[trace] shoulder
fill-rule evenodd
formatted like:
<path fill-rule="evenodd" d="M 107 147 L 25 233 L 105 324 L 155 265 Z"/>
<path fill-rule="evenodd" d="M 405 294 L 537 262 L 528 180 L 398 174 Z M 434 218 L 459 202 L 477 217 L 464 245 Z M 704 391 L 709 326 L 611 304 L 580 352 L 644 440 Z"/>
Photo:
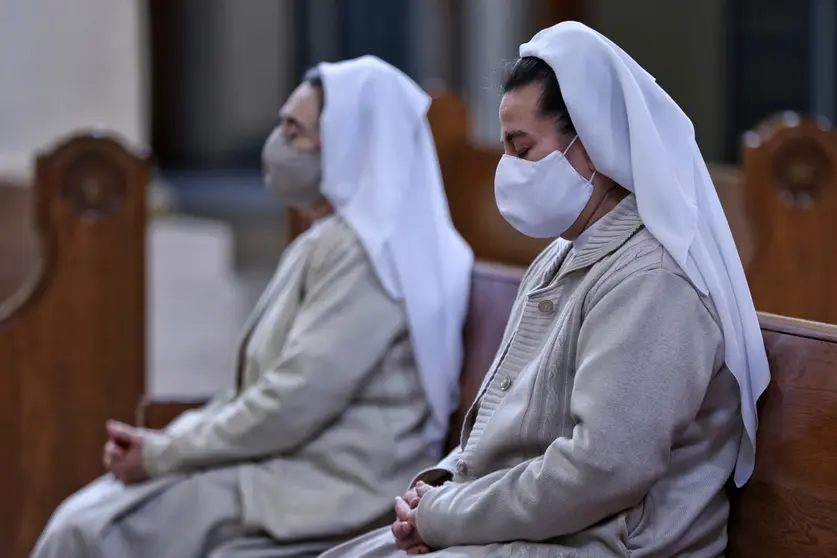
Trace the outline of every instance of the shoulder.
<path fill-rule="evenodd" d="M 362 245 L 357 235 L 350 225 L 341 216 L 333 215 L 320 222 L 315 224 L 305 233 L 305 240 L 309 248 L 312 267 L 317 268 L 337 266 L 366 266 L 370 265 Z"/>
<path fill-rule="evenodd" d="M 701 292 L 694 284 L 668 251 L 646 228 L 642 228 L 630 239 L 615 252 L 599 264 L 604 267 L 600 277 L 588 293 L 589 302 L 594 303 L 613 290 L 640 290 L 644 288 L 653 288 L 657 294 L 656 299 L 658 304 L 676 308 L 682 303 L 698 301 L 720 327 L 719 317 L 711 297 Z"/>

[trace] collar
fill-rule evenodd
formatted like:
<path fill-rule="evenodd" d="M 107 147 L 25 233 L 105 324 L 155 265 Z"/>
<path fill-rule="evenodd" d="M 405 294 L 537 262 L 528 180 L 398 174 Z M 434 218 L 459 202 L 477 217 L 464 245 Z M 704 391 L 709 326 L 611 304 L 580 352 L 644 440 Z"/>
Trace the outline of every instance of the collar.
<path fill-rule="evenodd" d="M 590 225 L 572 242 L 572 249 L 571 253 L 575 254 L 581 250 L 586 245 L 587 241 L 594 233 L 600 221 L 596 221 Z"/>
<path fill-rule="evenodd" d="M 635 194 L 630 194 L 625 198 L 611 211 L 596 222 L 592 233 L 584 241 L 581 246 L 570 255 L 571 259 L 561 271 L 561 275 L 586 267 L 593 265 L 620 247 L 643 226 L 638 210 Z"/>

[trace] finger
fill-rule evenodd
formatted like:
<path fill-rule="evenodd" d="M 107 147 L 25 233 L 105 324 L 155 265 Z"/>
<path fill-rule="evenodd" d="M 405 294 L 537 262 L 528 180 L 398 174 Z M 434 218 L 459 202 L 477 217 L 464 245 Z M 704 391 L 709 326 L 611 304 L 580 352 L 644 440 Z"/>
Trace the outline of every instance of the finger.
<path fill-rule="evenodd" d="M 407 555 L 417 555 L 426 554 L 430 552 L 430 548 L 425 544 L 422 543 L 412 547 L 407 550 Z"/>
<path fill-rule="evenodd" d="M 126 451 L 111 439 L 105 444 L 105 453 L 113 458 L 118 459 L 124 458 Z"/>
<path fill-rule="evenodd" d="M 110 470 L 113 464 L 124 457 L 124 451 L 120 448 L 112 441 L 109 440 L 104 446 L 103 455 L 103 463 L 106 469 Z"/>
<path fill-rule="evenodd" d="M 410 502 L 415 498 L 416 498 L 418 494 L 416 488 L 414 487 L 407 491 L 403 497 L 404 500 L 409 503 Z"/>
<path fill-rule="evenodd" d="M 433 487 L 422 482 L 419 482 L 416 486 L 415 488 L 417 493 L 417 495 L 420 499 L 422 497 Z"/>
<path fill-rule="evenodd" d="M 414 512 L 410 507 L 402 498 L 398 497 L 395 502 L 395 509 L 396 515 L 399 520 L 404 522 L 413 520 Z"/>
<path fill-rule="evenodd" d="M 106 429 L 109 437 L 115 442 L 120 445 L 133 445 L 139 439 L 132 426 L 116 421 L 108 421 L 106 424 Z"/>
<path fill-rule="evenodd" d="M 406 538 L 402 539 L 396 539 L 395 542 L 397 548 L 401 550 L 407 550 L 420 544 L 423 544 L 416 531 L 413 534 Z"/>
<path fill-rule="evenodd" d="M 392 526 L 392 530 L 393 534 L 396 539 L 406 539 L 413 534 L 414 527 L 410 523 L 401 521 L 395 521 Z"/>

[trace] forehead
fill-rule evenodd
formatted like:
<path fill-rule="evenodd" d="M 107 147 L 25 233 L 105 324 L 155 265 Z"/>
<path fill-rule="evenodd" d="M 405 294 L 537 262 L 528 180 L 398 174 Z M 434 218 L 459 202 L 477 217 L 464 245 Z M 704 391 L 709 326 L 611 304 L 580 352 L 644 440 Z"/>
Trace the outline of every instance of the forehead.
<path fill-rule="evenodd" d="M 307 82 L 303 82 L 294 90 L 281 109 L 280 114 L 285 117 L 292 116 L 300 120 L 310 121 L 316 119 L 319 115 L 321 103 L 321 93 L 318 87 L 313 86 Z"/>
<path fill-rule="evenodd" d="M 508 92 L 503 96 L 500 106 L 499 115 L 500 119 L 504 126 L 510 126 L 532 120 L 539 116 L 539 105 L 542 92 L 541 85 L 534 83 L 513 90 Z"/>

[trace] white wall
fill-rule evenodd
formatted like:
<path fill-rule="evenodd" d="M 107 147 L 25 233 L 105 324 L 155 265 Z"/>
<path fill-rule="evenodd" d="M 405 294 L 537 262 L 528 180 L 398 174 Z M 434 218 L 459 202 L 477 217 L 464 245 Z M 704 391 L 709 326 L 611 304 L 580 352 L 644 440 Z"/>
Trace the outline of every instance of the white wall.
<path fill-rule="evenodd" d="M 57 137 L 82 127 L 99 124 L 112 128 L 132 142 L 146 143 L 148 136 L 148 84 L 146 80 L 144 21 L 142 0 L 0 0 L 0 155 L 0 173 L 29 176 L 35 151 L 49 146 Z"/>

